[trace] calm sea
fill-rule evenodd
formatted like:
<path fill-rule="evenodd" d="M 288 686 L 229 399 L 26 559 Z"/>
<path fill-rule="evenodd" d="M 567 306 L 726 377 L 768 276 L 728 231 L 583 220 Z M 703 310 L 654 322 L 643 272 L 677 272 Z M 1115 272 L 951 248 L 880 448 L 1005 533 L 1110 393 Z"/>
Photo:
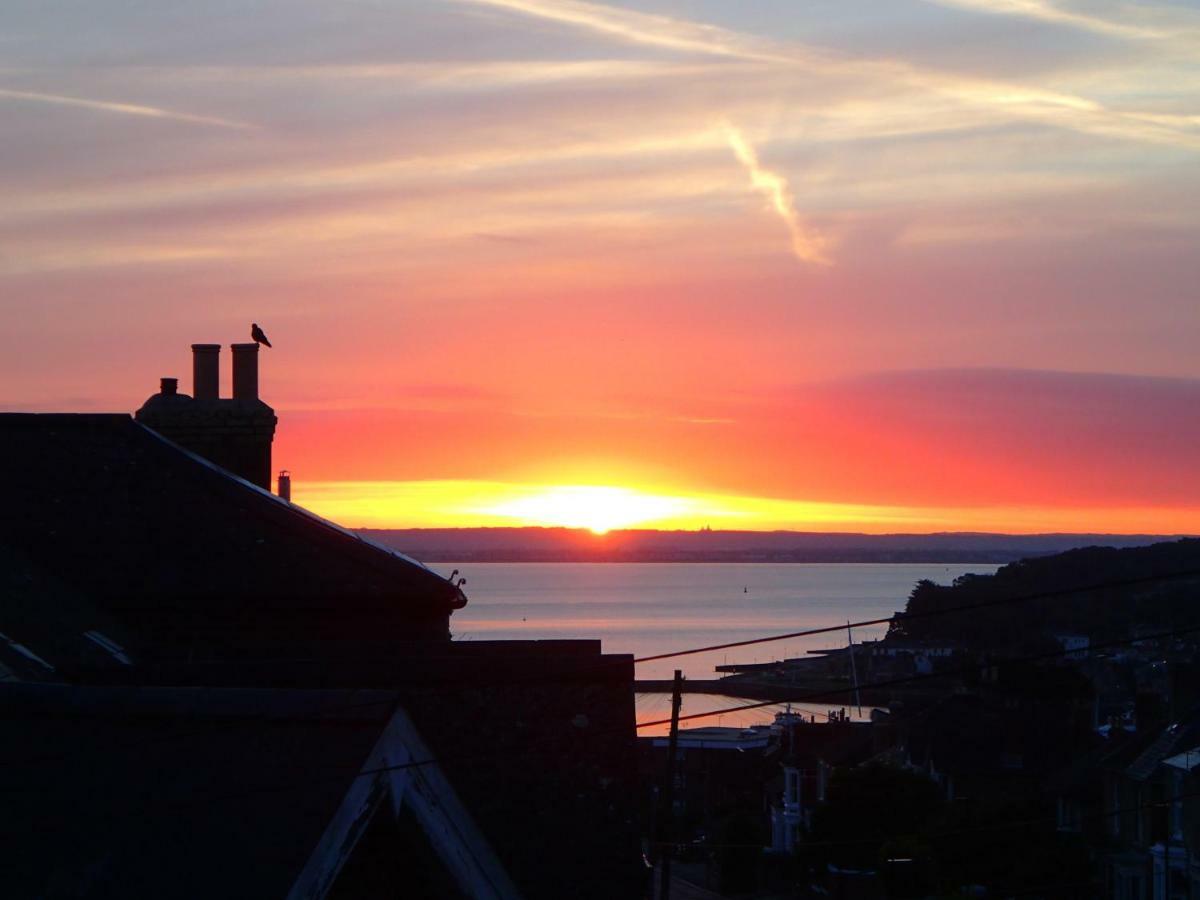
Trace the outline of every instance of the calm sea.
<path fill-rule="evenodd" d="M 447 576 L 456 567 L 467 580 L 468 607 L 452 615 L 451 628 L 456 640 L 575 638 L 601 639 L 604 652 L 643 656 L 885 616 L 902 609 L 912 586 L 921 578 L 947 584 L 963 573 L 993 573 L 996 565 L 888 564 L 653 564 L 581 563 L 438 563 L 431 567 Z M 669 678 L 676 667 L 692 678 L 715 678 L 714 666 L 729 662 L 763 662 L 802 655 L 809 649 L 847 646 L 845 630 L 835 633 L 641 664 L 636 668 L 637 678 Z M 771 720 L 775 709 L 767 709 L 698 720 L 690 724 L 746 725 Z M 643 722 L 669 715 L 669 700 L 662 695 L 648 694 L 638 696 L 638 719 Z M 691 694 L 685 698 L 684 715 L 734 705 L 727 698 Z M 854 641 L 882 637 L 886 625 L 854 630 Z M 810 708 L 824 713 L 828 706 Z"/>

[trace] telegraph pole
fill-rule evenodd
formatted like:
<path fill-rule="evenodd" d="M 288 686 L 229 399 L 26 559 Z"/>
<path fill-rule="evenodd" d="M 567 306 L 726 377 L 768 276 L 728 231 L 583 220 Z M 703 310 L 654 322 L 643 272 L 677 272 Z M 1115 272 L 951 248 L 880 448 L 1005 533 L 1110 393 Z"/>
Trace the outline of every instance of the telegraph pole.
<path fill-rule="evenodd" d="M 657 900 L 669 900 L 670 890 L 671 855 L 673 851 L 674 827 L 674 802 L 676 771 L 676 760 L 678 741 L 678 728 L 683 678 L 681 670 L 676 669 L 674 673 L 674 679 L 672 697 L 672 709 L 663 797 L 663 809 L 661 820 L 659 864 L 660 870 L 660 887 Z"/>
<path fill-rule="evenodd" d="M 852 672 L 855 702 L 858 708 L 860 719 L 862 715 L 862 707 L 858 681 L 851 624 L 849 620 L 847 622 L 848 648 Z"/>

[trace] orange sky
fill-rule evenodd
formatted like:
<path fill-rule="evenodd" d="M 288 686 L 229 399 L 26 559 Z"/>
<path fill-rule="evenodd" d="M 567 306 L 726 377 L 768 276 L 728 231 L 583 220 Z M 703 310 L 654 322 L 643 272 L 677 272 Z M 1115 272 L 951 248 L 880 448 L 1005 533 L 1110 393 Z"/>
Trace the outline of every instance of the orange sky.
<path fill-rule="evenodd" d="M 942 0 L 798 4 L 560 0 L 430 0 L 336 8 L 315 0 L 229 1 L 227 18 L 187 4 L 115 5 L 105 15 L 21 2 L 0 10 L 0 159 L 0 408 L 44 410 L 135 410 L 164 374 L 189 378 L 188 344 L 245 340 L 251 319 L 263 324 L 276 346 L 262 358 L 263 394 L 281 416 L 275 461 L 293 472 L 296 498 L 349 525 L 552 524 L 821 529 L 1200 532 L 1199 424 L 1200 234 L 1200 83 L 1194 76 L 1200 14 L 1182 5 Z"/>
<path fill-rule="evenodd" d="M 1188 411 L 1198 398 L 1195 384 L 1181 380 L 998 370 L 940 370 L 848 379 L 769 393 L 714 395 L 703 405 L 707 414 L 666 414 L 648 404 L 636 412 L 539 412 L 473 406 L 459 398 L 432 398 L 405 411 L 358 410 L 295 412 L 281 429 L 276 459 L 311 475 L 297 479 L 297 497 L 340 520 L 378 526 L 542 524 L 593 525 L 559 494 L 547 507 L 546 485 L 628 487 L 650 496 L 627 497 L 627 518 L 610 508 L 595 513 L 612 527 L 802 528 L 877 532 L 942 530 L 1192 532 L 1200 522 L 1200 498 L 1192 462 L 1200 425 Z M 589 501 L 604 508 L 622 501 L 600 493 Z M 404 448 L 393 457 L 378 453 L 379 447 Z M 589 494 L 576 493 L 577 506 L 588 508 Z"/>

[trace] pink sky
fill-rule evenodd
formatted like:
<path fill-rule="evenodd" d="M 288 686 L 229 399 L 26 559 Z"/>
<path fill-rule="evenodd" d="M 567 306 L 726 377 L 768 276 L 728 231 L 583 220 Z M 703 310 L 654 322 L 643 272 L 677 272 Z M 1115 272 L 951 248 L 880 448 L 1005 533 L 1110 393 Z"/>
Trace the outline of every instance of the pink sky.
<path fill-rule="evenodd" d="M 566 0 L 470 0 L 348 5 L 227 2 L 217 8 L 114 2 L 100 18 L 84 8 L 17 2 L 0 11 L 0 312 L 0 404 L 11 409 L 134 410 L 164 375 L 188 375 L 190 342 L 244 340 L 251 319 L 263 324 L 276 346 L 263 359 L 263 392 L 282 417 L 275 455 L 317 509 L 401 524 L 465 523 L 501 485 L 528 493 L 559 484 L 620 487 L 741 510 L 739 527 L 870 527 L 1200 531 L 1200 477 L 1195 470 L 1200 392 L 1198 209 L 1200 14 L 1183 4 L 928 2 L 604 4 Z M 393 485 L 388 503 L 345 505 L 354 483 Z M 453 483 L 454 515 L 430 485 Z M 848 518 L 805 510 L 807 503 L 845 507 Z"/>

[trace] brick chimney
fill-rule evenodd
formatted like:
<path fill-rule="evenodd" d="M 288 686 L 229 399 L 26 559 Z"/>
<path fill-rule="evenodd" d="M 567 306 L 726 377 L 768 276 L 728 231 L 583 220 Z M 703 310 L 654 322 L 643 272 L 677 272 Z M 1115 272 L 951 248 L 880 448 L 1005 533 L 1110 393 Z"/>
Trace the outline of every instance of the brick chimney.
<path fill-rule="evenodd" d="M 191 347 L 193 355 L 193 398 L 200 401 L 216 401 L 219 397 L 219 355 L 221 347 L 219 344 L 193 344 Z"/>
<path fill-rule="evenodd" d="M 240 343 L 231 345 L 233 360 L 233 399 L 240 401 L 258 401 L 258 357 L 259 345 L 255 343 Z"/>
<path fill-rule="evenodd" d="M 222 399 L 219 395 L 219 344 L 192 344 L 194 397 L 178 393 L 178 379 L 163 377 L 159 393 L 151 396 L 135 414 L 136 420 L 176 443 L 269 492 L 272 472 L 271 450 L 277 419 L 272 408 L 258 398 L 258 344 L 235 344 L 231 346 L 233 361 L 233 399 Z"/>

